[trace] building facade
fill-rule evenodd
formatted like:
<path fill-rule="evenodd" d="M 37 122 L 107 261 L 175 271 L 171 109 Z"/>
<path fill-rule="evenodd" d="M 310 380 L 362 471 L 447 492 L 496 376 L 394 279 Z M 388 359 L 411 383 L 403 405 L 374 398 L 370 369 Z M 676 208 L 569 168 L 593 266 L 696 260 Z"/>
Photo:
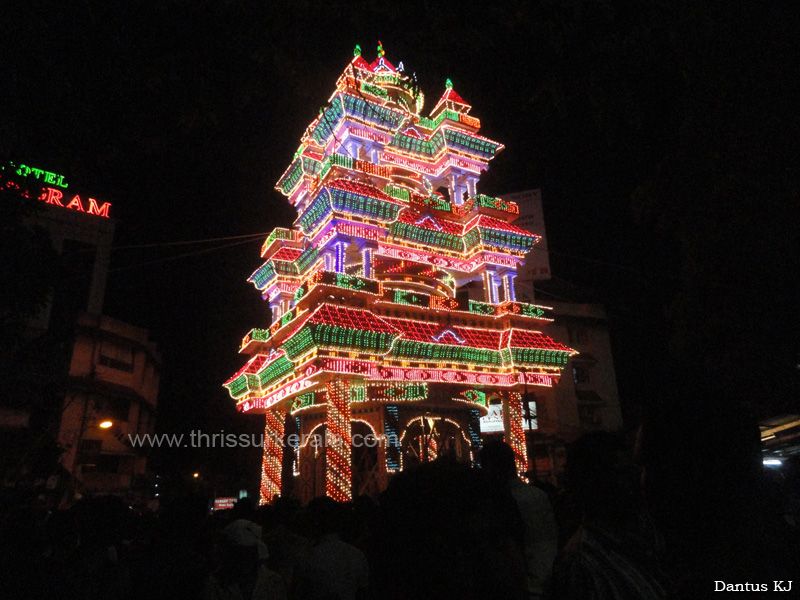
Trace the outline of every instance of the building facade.
<path fill-rule="evenodd" d="M 128 494 L 134 486 L 136 478 L 145 475 L 146 459 L 141 447 L 134 447 L 130 437 L 153 433 L 154 429 L 161 361 L 157 348 L 149 339 L 146 331 L 106 316 L 84 313 L 79 316 L 70 362 L 68 385 L 60 420 L 58 443 L 64 450 L 61 463 L 78 481 L 82 492 L 88 494 Z"/>
<path fill-rule="evenodd" d="M 53 380 L 50 417 L 35 426 L 56 431 L 54 439 L 61 451 L 59 460 L 61 468 L 59 487 L 74 489 L 83 494 L 120 494 L 130 498 L 136 477 L 145 474 L 146 458 L 140 449 L 133 448 L 127 435 L 153 433 L 161 364 L 160 354 L 146 331 L 102 314 L 109 269 L 111 249 L 116 224 L 110 214 L 111 204 L 99 201 L 75 189 L 65 176 L 23 164 L 8 164 L 0 172 L 0 182 L 8 186 L 17 185 L 11 175 L 24 178 L 30 190 L 39 190 L 37 210 L 30 215 L 37 225 L 46 230 L 59 257 L 60 272 L 54 283 L 52 295 L 44 307 L 29 323 L 29 343 L 47 347 L 51 361 L 42 367 Z M 30 409 L 23 406 L 13 411 L 0 411 L 0 415 L 13 416 L 21 429 L 31 426 Z"/>
<path fill-rule="evenodd" d="M 539 237 L 512 224 L 519 214 L 518 205 L 477 192 L 480 176 L 502 145 L 478 134 L 480 122 L 449 82 L 427 117 L 422 114 L 424 99 L 413 78 L 388 61 L 379 45 L 378 57 L 370 64 L 357 52 L 339 79 L 327 106 L 307 129 L 294 158 L 276 187 L 299 212 L 292 229 L 276 229 L 267 239 L 260 254 L 266 262 L 249 278 L 269 304 L 273 325 L 251 330 L 239 350 L 250 358 L 225 384 L 240 411 L 266 415 L 261 491 L 263 503 L 290 489 L 304 501 L 323 494 L 341 500 L 383 489 L 393 472 L 445 455 L 472 461 L 481 444 L 481 422 L 495 402 L 502 406 L 502 434 L 515 451 L 519 472 L 527 472 L 522 393 L 527 389 L 551 389 L 575 351 L 542 332 L 553 319 L 545 307 L 516 301 L 516 272 Z"/>

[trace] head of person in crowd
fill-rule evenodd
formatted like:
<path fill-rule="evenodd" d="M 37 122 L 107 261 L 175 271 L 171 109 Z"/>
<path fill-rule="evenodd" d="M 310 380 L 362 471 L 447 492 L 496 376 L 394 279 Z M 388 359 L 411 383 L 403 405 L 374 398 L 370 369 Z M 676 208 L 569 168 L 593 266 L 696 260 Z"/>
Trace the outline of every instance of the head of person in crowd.
<path fill-rule="evenodd" d="M 327 535 L 340 533 L 340 529 L 343 515 L 342 513 L 343 509 L 337 502 L 328 497 L 319 497 L 312 500 L 308 505 L 308 512 L 310 528 L 313 539 L 318 539 L 323 536 Z"/>
<path fill-rule="evenodd" d="M 221 530 L 221 546 L 220 550 L 221 572 L 226 579 L 235 580 L 245 578 L 255 570 L 261 562 L 265 561 L 268 557 L 267 547 L 262 540 L 262 528 L 256 524 L 245 519 L 236 519 Z"/>
<path fill-rule="evenodd" d="M 504 482 L 516 477 L 516 465 L 514 452 L 510 445 L 504 442 L 497 440 L 489 440 L 484 444 L 479 453 L 480 462 L 482 468 L 487 475 L 498 482 Z"/>

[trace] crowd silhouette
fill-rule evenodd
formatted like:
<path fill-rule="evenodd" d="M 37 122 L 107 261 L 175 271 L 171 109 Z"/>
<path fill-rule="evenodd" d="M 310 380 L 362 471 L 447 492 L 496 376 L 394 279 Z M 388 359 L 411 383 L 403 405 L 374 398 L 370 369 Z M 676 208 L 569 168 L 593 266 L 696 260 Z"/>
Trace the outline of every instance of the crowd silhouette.
<path fill-rule="evenodd" d="M 3 506 L 0 546 L 3 570 L 1 598 L 128 599 L 199 598 L 204 600 L 478 598 L 515 599 L 621 599 L 702 598 L 714 593 L 714 582 L 768 582 L 792 579 L 798 570 L 797 492 L 786 480 L 779 482 L 760 465 L 757 431 L 733 417 L 714 424 L 695 446 L 674 443 L 684 423 L 660 414 L 657 428 L 646 421 L 631 444 L 619 434 L 600 432 L 586 434 L 569 446 L 563 490 L 542 482 L 524 483 L 515 473 L 513 452 L 505 443 L 488 441 L 480 452 L 480 467 L 446 456 L 397 474 L 378 498 L 358 497 L 345 505 L 320 497 L 305 506 L 289 497 L 261 506 L 246 497 L 229 510 L 210 512 L 206 497 L 188 492 L 165 499 L 158 514 L 134 512 L 117 497 L 84 498 L 66 510 L 48 511 L 35 501 Z"/>

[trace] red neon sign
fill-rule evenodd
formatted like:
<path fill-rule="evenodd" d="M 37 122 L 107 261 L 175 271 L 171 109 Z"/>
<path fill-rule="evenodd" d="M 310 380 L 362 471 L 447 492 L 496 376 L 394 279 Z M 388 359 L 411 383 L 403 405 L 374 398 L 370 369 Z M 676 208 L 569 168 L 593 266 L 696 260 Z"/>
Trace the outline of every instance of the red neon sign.
<path fill-rule="evenodd" d="M 63 204 L 62 200 L 66 201 L 63 194 L 60 190 L 47 187 L 38 199 L 47 203 L 64 208 L 102 217 L 109 218 L 109 210 L 112 204 L 105 202 L 101 205 L 93 198 L 87 198 L 88 206 L 82 201 L 79 195 L 75 195 L 67 204 Z"/>

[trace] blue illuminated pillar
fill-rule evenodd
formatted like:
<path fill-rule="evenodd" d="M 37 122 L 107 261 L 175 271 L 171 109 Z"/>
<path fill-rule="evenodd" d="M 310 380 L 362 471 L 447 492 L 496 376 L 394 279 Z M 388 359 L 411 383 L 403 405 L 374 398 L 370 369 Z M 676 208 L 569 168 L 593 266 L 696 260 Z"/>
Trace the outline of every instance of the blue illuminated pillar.
<path fill-rule="evenodd" d="M 364 247 L 361 251 L 364 277 L 368 278 L 372 278 L 372 255 L 373 249 L 369 247 Z"/>
<path fill-rule="evenodd" d="M 347 244 L 341 241 L 335 243 L 335 259 L 334 270 L 338 273 L 345 273 L 345 255 Z"/>

